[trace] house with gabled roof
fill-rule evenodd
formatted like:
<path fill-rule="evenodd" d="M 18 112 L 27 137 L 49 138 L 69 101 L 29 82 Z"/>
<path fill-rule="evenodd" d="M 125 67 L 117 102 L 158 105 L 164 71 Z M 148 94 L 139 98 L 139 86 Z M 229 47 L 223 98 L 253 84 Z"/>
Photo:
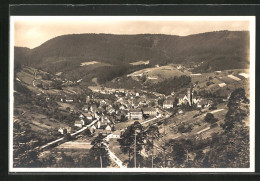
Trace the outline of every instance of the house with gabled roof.
<path fill-rule="evenodd" d="M 86 117 L 82 114 L 80 114 L 79 118 L 82 119 L 84 119 Z"/>
<path fill-rule="evenodd" d="M 83 115 L 87 118 L 85 119 L 92 120 L 93 118 L 93 117 L 90 113 L 86 113 Z"/>
<path fill-rule="evenodd" d="M 82 109 L 82 111 L 87 112 L 89 109 L 89 107 L 87 106 L 83 106 Z"/>
<path fill-rule="evenodd" d="M 168 109 L 173 108 L 175 100 L 174 98 L 170 97 L 171 98 L 167 98 L 163 103 L 163 107 L 164 109 Z"/>
<path fill-rule="evenodd" d="M 112 126 L 109 124 L 103 124 L 101 125 L 99 126 L 101 127 L 97 127 L 96 131 L 95 129 L 95 134 L 99 134 L 106 135 L 111 133 L 112 131 Z"/>
<path fill-rule="evenodd" d="M 149 116 L 157 116 L 157 112 L 158 112 L 156 108 L 150 107 L 144 107 L 143 109 L 142 107 L 143 113 L 144 115 Z"/>
<path fill-rule="evenodd" d="M 74 126 L 82 128 L 85 124 L 85 121 L 81 119 L 82 120 L 76 121 L 75 120 Z"/>
<path fill-rule="evenodd" d="M 131 109 L 128 114 L 128 118 L 134 120 L 143 120 L 143 111 L 140 109 Z"/>

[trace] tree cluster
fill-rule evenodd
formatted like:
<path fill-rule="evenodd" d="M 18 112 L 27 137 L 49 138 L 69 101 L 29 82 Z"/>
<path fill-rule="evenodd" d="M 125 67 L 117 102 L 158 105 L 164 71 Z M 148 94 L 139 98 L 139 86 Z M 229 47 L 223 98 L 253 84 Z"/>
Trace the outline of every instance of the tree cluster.
<path fill-rule="evenodd" d="M 180 89 L 185 88 L 189 86 L 191 82 L 191 77 L 189 76 L 183 75 L 181 76 L 174 76 L 173 78 L 169 78 L 163 81 L 156 84 L 150 86 L 149 89 L 156 92 L 168 95 L 170 95 L 172 91 L 176 91 Z"/>

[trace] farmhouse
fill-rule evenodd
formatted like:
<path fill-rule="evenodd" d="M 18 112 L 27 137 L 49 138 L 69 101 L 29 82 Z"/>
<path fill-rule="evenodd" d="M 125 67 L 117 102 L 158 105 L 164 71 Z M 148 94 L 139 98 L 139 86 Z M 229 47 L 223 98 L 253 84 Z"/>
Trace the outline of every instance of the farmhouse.
<path fill-rule="evenodd" d="M 73 99 L 71 98 L 67 98 L 66 97 L 65 102 L 69 103 L 73 102 Z"/>
<path fill-rule="evenodd" d="M 108 124 L 105 128 L 105 130 L 111 132 L 112 131 L 112 127 L 109 125 Z"/>
<path fill-rule="evenodd" d="M 61 98 L 61 102 L 65 102 L 70 103 L 74 102 L 73 97 L 69 95 L 66 95 Z"/>
<path fill-rule="evenodd" d="M 117 131 L 113 132 L 113 133 L 108 135 L 107 137 L 107 141 L 109 141 L 111 139 L 119 139 L 120 137 L 120 131 Z"/>
<path fill-rule="evenodd" d="M 130 110 L 130 112 L 128 114 L 129 119 L 138 120 L 142 120 L 143 118 L 143 113 L 141 109 L 134 109 Z"/>
<path fill-rule="evenodd" d="M 74 126 L 79 127 L 81 128 L 82 126 L 82 122 L 80 121 L 75 121 Z"/>
<path fill-rule="evenodd" d="M 81 121 L 75 121 L 74 126 L 79 127 L 81 128 L 84 124 L 85 126 L 85 121 L 83 120 L 79 120 Z"/>
<path fill-rule="evenodd" d="M 64 128 L 59 128 L 58 132 L 60 132 L 62 134 L 71 133 L 71 127 L 66 127 Z"/>
<path fill-rule="evenodd" d="M 101 126 L 95 130 L 95 133 L 98 134 L 106 135 L 111 133 L 112 131 L 112 129 L 110 125 L 103 125 Z"/>

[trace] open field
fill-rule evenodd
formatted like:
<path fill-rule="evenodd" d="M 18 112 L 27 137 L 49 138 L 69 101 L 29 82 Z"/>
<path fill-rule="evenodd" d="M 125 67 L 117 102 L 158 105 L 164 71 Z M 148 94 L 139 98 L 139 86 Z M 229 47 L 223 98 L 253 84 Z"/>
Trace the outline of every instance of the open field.
<path fill-rule="evenodd" d="M 196 86 L 195 89 L 201 90 L 212 91 L 214 92 L 220 89 L 226 89 L 227 87 L 231 90 L 232 90 L 237 87 L 238 87 L 242 84 L 244 84 L 244 81 L 247 81 L 247 79 L 239 77 L 239 73 L 244 72 L 246 76 L 248 71 L 247 69 L 234 69 L 232 70 L 218 71 L 210 73 L 202 73 L 201 75 L 197 75 L 195 76 L 191 74 L 192 79 L 192 83 L 197 85 Z"/>
<path fill-rule="evenodd" d="M 138 65 L 145 65 L 149 64 L 149 60 L 145 61 L 140 61 L 129 63 L 130 64 L 135 66 Z"/>
<path fill-rule="evenodd" d="M 157 142 L 158 145 L 162 145 L 160 144 L 165 141 L 169 141 L 170 139 L 174 139 L 182 137 L 192 137 L 196 135 L 202 131 L 203 133 L 204 134 L 208 132 L 212 132 L 212 130 L 208 128 L 210 124 L 205 122 L 204 119 L 206 115 L 206 113 L 212 113 L 216 119 L 217 118 L 220 121 L 224 119 L 227 111 L 227 109 L 223 103 L 222 105 L 218 105 L 218 110 L 211 111 L 206 109 L 202 111 L 206 111 L 206 112 L 194 118 L 193 117 L 194 115 L 200 113 L 197 111 L 193 111 L 187 112 L 184 114 L 178 115 L 172 118 L 169 118 L 166 122 L 167 126 L 160 125 L 159 128 L 159 132 L 160 132 L 162 136 Z M 187 124 L 191 124 L 193 125 L 193 129 L 188 133 L 180 133 L 177 131 L 177 127 L 183 123 Z M 220 131 L 220 129 L 216 128 L 213 129 L 216 131 Z M 202 130 L 206 129 L 203 132 Z M 165 131 L 165 136 L 164 134 Z"/>
<path fill-rule="evenodd" d="M 169 77 L 178 76 L 184 75 L 184 73 L 180 71 L 175 67 L 172 65 L 166 65 L 168 66 L 164 66 L 158 67 L 148 68 L 140 70 L 128 75 L 129 76 L 134 77 L 138 76 L 142 76 L 144 75 L 148 77 L 158 77 L 162 79 L 171 78 Z"/>
<path fill-rule="evenodd" d="M 249 70 L 247 69 L 235 69 L 205 73 L 198 73 L 194 74 L 189 71 L 185 69 L 181 71 L 177 69 L 177 65 L 173 64 L 170 64 L 166 66 L 148 68 L 137 71 L 126 76 L 131 77 L 135 80 L 139 81 L 139 77 L 146 76 L 146 80 L 153 84 L 175 76 L 179 76 L 183 75 L 190 76 L 192 80 L 192 84 L 196 86 L 195 91 L 196 89 L 200 90 L 213 91 L 213 92 L 226 87 L 230 88 L 232 91 L 235 87 L 239 86 L 240 83 L 249 78 Z"/>
<path fill-rule="evenodd" d="M 30 73 L 24 70 L 20 71 L 22 72 L 19 72 L 16 74 L 19 79 L 20 80 L 25 83 L 29 85 L 31 85 L 34 79 L 34 77 L 33 73 Z"/>
<path fill-rule="evenodd" d="M 100 63 L 96 61 L 91 61 L 89 62 L 83 62 L 79 65 L 82 66 L 84 66 Z"/>
<path fill-rule="evenodd" d="M 56 149 L 63 149 L 61 150 L 65 149 L 68 150 L 66 149 L 77 150 L 89 150 L 92 146 L 90 142 L 80 142 L 74 141 L 70 141 L 65 143 L 64 143 L 56 147 Z"/>
<path fill-rule="evenodd" d="M 48 131 L 51 129 L 63 127 L 67 126 L 66 124 L 61 122 L 61 121 L 53 119 L 49 119 L 45 114 L 41 113 L 40 109 L 36 110 L 37 108 L 34 106 L 35 111 L 31 109 L 30 106 L 25 106 L 21 107 L 15 107 L 15 109 L 20 110 L 18 111 L 23 113 L 19 115 L 15 115 L 16 119 L 18 120 L 17 123 L 28 123 L 32 130 L 43 133 L 48 134 Z"/>

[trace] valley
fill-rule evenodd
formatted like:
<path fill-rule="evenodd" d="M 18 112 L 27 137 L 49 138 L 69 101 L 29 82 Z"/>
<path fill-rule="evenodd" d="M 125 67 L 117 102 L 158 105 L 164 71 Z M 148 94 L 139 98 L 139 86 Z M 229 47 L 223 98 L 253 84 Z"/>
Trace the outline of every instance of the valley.
<path fill-rule="evenodd" d="M 13 162 L 15 168 L 132 168 L 249 168 L 249 143 L 250 77 L 248 53 L 249 45 L 249 31 L 215 31 L 187 36 L 180 36 L 156 34 L 122 35 L 104 34 L 75 34 L 58 36 L 33 49 L 15 47 L 14 73 L 13 140 Z"/>
<path fill-rule="evenodd" d="M 167 149 L 165 145 L 173 139 L 179 140 L 184 139 L 188 140 L 194 138 L 202 140 L 209 140 L 213 134 L 224 134 L 224 130 L 220 126 L 225 123 L 225 118 L 228 108 L 226 104 L 231 93 L 239 87 L 243 87 L 247 96 L 249 95 L 248 82 L 248 70 L 242 69 L 237 69 L 207 73 L 193 74 L 184 66 L 170 64 L 166 66 L 142 69 L 136 72 L 116 78 L 110 82 L 103 84 L 98 83 L 98 78 L 91 79 L 95 86 L 84 86 L 81 81 L 71 81 L 38 69 L 26 66 L 22 66 L 20 70 L 16 72 L 14 96 L 15 96 L 14 117 L 14 156 L 16 161 L 24 163 L 28 156 L 24 156 L 25 158 L 18 157 L 22 151 L 28 149 L 27 153 L 32 153 L 36 152 L 39 156 L 37 160 L 43 165 L 51 163 L 46 162 L 46 154 L 57 157 L 56 158 L 57 164 L 48 166 L 55 167 L 63 165 L 62 159 L 70 158 L 70 166 L 76 166 L 80 161 L 76 158 L 82 155 L 82 151 L 87 156 L 92 146 L 92 142 L 99 133 L 103 134 L 110 144 L 105 144 L 109 150 L 111 162 L 110 164 L 116 167 L 127 167 L 126 162 L 129 156 L 120 149 L 120 142 L 117 141 L 126 129 L 128 129 L 131 125 L 136 124 L 136 120 L 129 117 L 131 110 L 140 108 L 144 111 L 146 106 L 157 109 L 157 116 L 149 116 L 146 118 L 138 118 L 140 124 L 145 130 L 154 125 L 158 128 L 159 137 L 154 142 L 155 146 L 153 154 L 158 156 L 167 153 L 171 153 L 169 145 Z M 164 106 L 165 101 L 173 97 L 180 98 L 179 94 L 186 91 L 188 87 L 184 87 L 176 91 L 172 91 L 171 95 L 149 91 L 149 85 L 155 85 L 171 78 L 183 76 L 184 75 L 191 77 L 191 82 L 188 84 L 193 84 L 193 107 L 187 106 L 187 102 L 177 106 L 167 109 Z M 126 78 L 141 85 L 140 88 L 126 88 L 122 82 L 122 87 L 118 86 L 105 87 L 105 86 L 120 82 Z M 212 127 L 212 123 L 206 123 L 203 118 L 210 112 L 218 121 Z M 112 125 L 113 131 L 95 131 L 98 124 Z M 150 159 L 150 153 L 143 148 L 139 153 L 146 159 Z M 84 120 L 84 124 L 81 129 L 75 126 L 78 120 Z M 94 111 L 93 104 L 104 105 Z M 148 79 L 149 76 L 155 76 L 160 77 L 156 80 Z M 67 130 L 70 136 L 66 136 L 62 129 Z M 30 147 L 24 147 L 28 142 L 32 143 Z M 104 122 L 105 118 L 109 120 L 110 124 Z M 27 94 L 27 100 L 21 99 Z M 172 165 L 172 161 L 168 161 L 168 166 Z M 147 77 L 145 81 L 139 78 L 143 77 Z M 87 113 L 91 115 L 91 119 L 87 117 Z M 161 164 L 165 164 L 166 161 L 161 160 Z M 85 133 L 89 129 L 90 135 Z M 226 86 L 219 86 L 224 83 Z M 206 84 L 212 82 L 210 86 Z M 57 160 L 61 157 L 60 161 Z"/>

